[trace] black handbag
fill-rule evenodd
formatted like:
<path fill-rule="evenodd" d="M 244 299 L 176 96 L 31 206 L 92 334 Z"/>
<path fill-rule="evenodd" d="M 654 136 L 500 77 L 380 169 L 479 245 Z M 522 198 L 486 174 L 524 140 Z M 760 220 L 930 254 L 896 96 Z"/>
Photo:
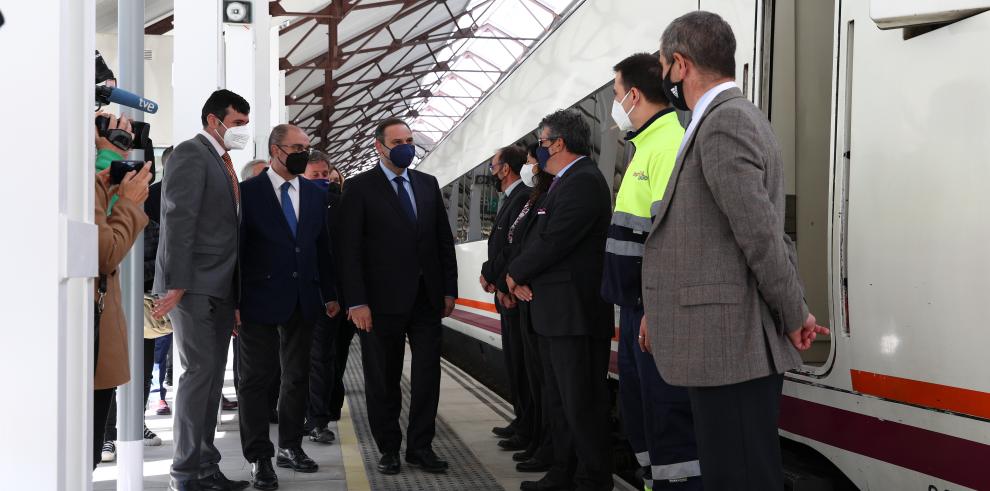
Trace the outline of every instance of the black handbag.
<path fill-rule="evenodd" d="M 95 317 L 94 322 L 94 376 L 98 362 L 100 339 L 100 322 L 102 313 L 104 309 L 104 300 L 107 290 L 107 276 L 100 274 L 98 281 L 98 294 L 94 308 Z"/>

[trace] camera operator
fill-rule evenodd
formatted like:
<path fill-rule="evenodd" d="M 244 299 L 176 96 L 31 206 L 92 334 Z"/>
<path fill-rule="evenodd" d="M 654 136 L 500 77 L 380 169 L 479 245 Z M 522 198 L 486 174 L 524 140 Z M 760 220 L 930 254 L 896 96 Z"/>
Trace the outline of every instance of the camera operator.
<path fill-rule="evenodd" d="M 116 138 L 112 141 L 106 137 L 100 135 L 101 132 L 98 127 L 96 141 L 97 154 L 96 161 L 96 170 L 103 171 L 110 166 L 111 161 L 124 159 L 130 148 L 123 148 L 117 145 L 122 144 L 120 140 Z M 107 118 L 109 122 L 108 126 L 108 130 L 119 130 L 129 137 L 124 139 L 128 145 L 133 141 L 132 126 L 130 121 L 127 117 L 122 115 L 118 118 L 111 114 L 99 112 L 95 116 Z"/>
<path fill-rule="evenodd" d="M 122 308 L 118 267 L 149 220 L 141 207 L 148 196 L 148 188 L 151 177 L 151 164 L 147 163 L 138 171 L 128 172 L 118 185 L 110 182 L 110 161 L 122 159 L 121 153 L 127 150 L 119 147 L 98 132 L 96 140 L 98 173 L 95 184 L 95 221 L 98 226 L 99 277 L 96 287 L 96 298 L 101 301 L 103 307 L 99 315 L 98 338 L 96 348 L 94 387 L 94 444 L 93 467 L 100 462 L 107 420 L 116 387 L 129 381 L 126 322 Z M 108 115 L 110 120 L 109 128 L 130 132 L 130 122 L 124 117 L 118 119 Z"/>

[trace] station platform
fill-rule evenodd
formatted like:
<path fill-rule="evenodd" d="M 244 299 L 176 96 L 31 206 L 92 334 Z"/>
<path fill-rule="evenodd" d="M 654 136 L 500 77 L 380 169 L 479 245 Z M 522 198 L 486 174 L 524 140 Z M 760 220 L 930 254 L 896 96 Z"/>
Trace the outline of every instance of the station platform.
<path fill-rule="evenodd" d="M 331 445 L 314 443 L 304 438 L 303 448 L 320 466 L 318 473 L 307 474 L 276 467 L 281 490 L 372 491 L 469 490 L 476 491 L 516 490 L 523 480 L 538 479 L 543 474 L 523 474 L 516 471 L 510 452 L 500 450 L 490 428 L 506 425 L 511 418 L 511 406 L 502 398 L 447 360 L 442 361 L 441 395 L 433 447 L 437 455 L 451 463 L 447 474 L 430 474 L 404 464 L 400 475 L 384 476 L 375 469 L 380 456 L 371 435 L 365 399 L 359 340 L 356 336 L 351 349 L 344 381 L 347 392 L 341 420 L 330 425 L 338 439 Z M 146 425 L 162 439 L 162 446 L 144 446 L 144 490 L 168 490 L 172 448 L 172 416 L 159 416 L 149 409 L 145 417 Z M 220 467 L 228 478 L 250 480 L 250 466 L 241 453 L 236 411 L 222 411 L 220 426 L 216 434 L 216 444 L 223 457 Z M 103 463 L 95 470 L 93 490 L 117 490 L 117 462 Z M 401 426 L 405 432 L 410 389 L 408 376 L 411 357 L 407 347 L 405 373 L 402 380 L 403 400 Z M 227 399 L 236 400 L 232 368 L 229 361 L 224 392 Z M 615 477 L 617 491 L 635 489 Z M 277 442 L 277 425 L 271 425 L 272 442 Z M 169 391 L 166 398 L 171 406 L 175 391 Z M 150 399 L 157 402 L 157 393 L 152 392 Z"/>

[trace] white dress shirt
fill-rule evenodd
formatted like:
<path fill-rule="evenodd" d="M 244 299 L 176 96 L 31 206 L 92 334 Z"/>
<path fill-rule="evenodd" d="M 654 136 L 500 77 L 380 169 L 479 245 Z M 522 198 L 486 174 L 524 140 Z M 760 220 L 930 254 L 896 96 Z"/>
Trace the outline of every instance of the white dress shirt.
<path fill-rule="evenodd" d="M 207 139 L 213 146 L 216 151 L 218 156 L 222 158 L 223 155 L 228 152 L 218 140 L 216 135 L 212 135 L 205 130 L 200 130 L 199 134 L 204 135 Z"/>
<path fill-rule="evenodd" d="M 726 90 L 739 86 L 733 81 L 728 81 L 713 87 L 704 93 L 692 111 L 691 120 L 683 138 L 678 153 L 678 159 L 683 150 L 685 142 L 687 142 L 695 130 L 711 102 L 720 94 Z"/>
<path fill-rule="evenodd" d="M 292 202 L 293 209 L 298 223 L 299 217 L 299 176 L 294 176 L 292 180 L 287 181 L 277 174 L 273 169 L 269 168 L 266 172 L 272 183 L 276 197 L 280 205 L 282 204 L 282 192 L 281 188 L 284 183 L 288 182 L 290 185 L 288 192 L 289 197 Z"/>
<path fill-rule="evenodd" d="M 403 184 L 405 189 L 409 196 L 414 213 L 418 216 L 418 213 L 415 196 L 409 174 L 408 169 L 402 169 L 402 174 L 396 174 L 393 172 L 386 166 L 382 162 L 379 165 L 386 175 L 394 191 L 398 194 L 398 189 L 394 179 L 399 176 L 404 178 Z"/>

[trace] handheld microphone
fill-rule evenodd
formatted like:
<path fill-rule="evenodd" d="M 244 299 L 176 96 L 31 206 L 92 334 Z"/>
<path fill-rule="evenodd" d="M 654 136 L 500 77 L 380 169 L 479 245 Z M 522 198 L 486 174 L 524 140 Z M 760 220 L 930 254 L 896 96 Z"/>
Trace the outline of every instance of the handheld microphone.
<path fill-rule="evenodd" d="M 158 104 L 150 100 L 144 98 L 138 95 L 119 88 L 103 86 L 96 86 L 96 99 L 98 103 L 103 104 L 115 103 L 124 106 L 140 110 L 144 112 L 153 114 L 157 112 Z"/>

